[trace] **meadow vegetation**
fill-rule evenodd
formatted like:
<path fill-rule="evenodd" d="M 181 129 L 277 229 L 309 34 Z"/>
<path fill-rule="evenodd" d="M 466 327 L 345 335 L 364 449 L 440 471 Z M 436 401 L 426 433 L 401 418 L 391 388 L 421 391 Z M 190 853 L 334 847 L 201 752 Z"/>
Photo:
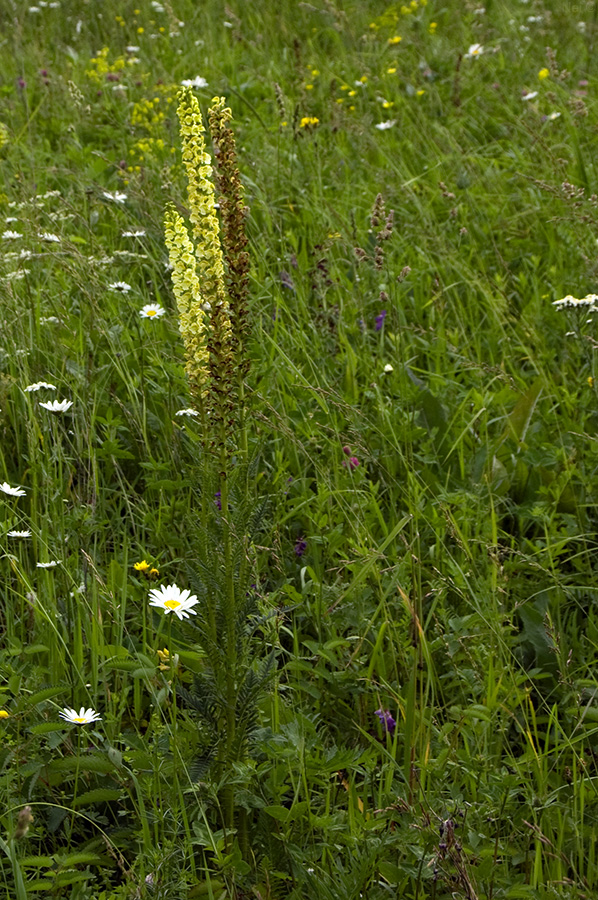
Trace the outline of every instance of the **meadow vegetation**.
<path fill-rule="evenodd" d="M 0 894 L 10 900 L 48 896 L 73 900 L 243 900 L 385 900 L 538 900 L 598 897 L 598 613 L 596 476 L 598 468 L 598 174 L 594 160 L 598 135 L 598 4 L 592 0 L 465 0 L 257 2 L 0 0 Z M 200 108 L 211 166 L 195 142 Z"/>

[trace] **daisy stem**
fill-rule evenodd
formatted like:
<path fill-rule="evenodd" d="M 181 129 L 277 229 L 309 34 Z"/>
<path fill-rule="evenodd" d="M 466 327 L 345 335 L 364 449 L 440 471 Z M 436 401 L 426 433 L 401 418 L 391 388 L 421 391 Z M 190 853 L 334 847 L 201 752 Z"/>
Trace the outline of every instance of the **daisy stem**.
<path fill-rule="evenodd" d="M 78 786 L 81 755 L 81 738 L 82 726 L 77 726 L 77 753 L 75 775 L 75 780 L 72 804 L 71 818 L 68 839 L 69 850 L 71 845 L 74 826 L 75 812 L 75 806 L 78 793 Z"/>

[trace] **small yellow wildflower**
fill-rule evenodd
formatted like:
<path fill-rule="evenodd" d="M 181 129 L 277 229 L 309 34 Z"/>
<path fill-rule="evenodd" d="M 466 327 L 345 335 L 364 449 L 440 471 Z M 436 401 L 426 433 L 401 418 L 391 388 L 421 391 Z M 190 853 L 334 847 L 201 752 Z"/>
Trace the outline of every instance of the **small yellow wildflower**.
<path fill-rule="evenodd" d="M 159 577 L 159 570 L 155 567 L 150 569 L 149 573 L 149 577 L 153 579 Z"/>
<path fill-rule="evenodd" d="M 357 93 L 356 90 L 351 90 L 348 95 L 349 97 L 353 97 L 356 96 Z"/>
<path fill-rule="evenodd" d="M 314 85 L 312 84 L 306 84 L 305 87 L 306 90 L 313 90 Z"/>
<path fill-rule="evenodd" d="M 344 98 L 337 98 L 336 101 L 337 104 L 342 104 L 344 102 Z"/>
<path fill-rule="evenodd" d="M 382 105 L 383 108 L 387 109 L 392 107 L 393 105 L 394 107 L 394 102 L 392 101 L 384 101 Z"/>
<path fill-rule="evenodd" d="M 137 33 L 139 34 L 143 34 L 144 32 L 144 28 L 140 26 L 140 27 L 137 28 Z"/>
<path fill-rule="evenodd" d="M 396 67 L 389 67 L 387 70 L 387 74 L 395 74 L 397 70 Z"/>
<path fill-rule="evenodd" d="M 417 10 L 418 6 L 418 4 L 417 0 L 411 0 L 410 6 L 413 11 Z"/>
<path fill-rule="evenodd" d="M 402 15 L 408 15 L 412 12 L 411 11 L 407 6 L 403 5 L 402 7 L 401 5 L 400 11 Z"/>
<path fill-rule="evenodd" d="M 170 669 L 170 657 L 169 650 L 165 647 L 163 651 L 159 650 L 157 652 L 158 658 L 159 656 L 160 663 L 158 668 L 162 671 L 166 671 Z"/>
<path fill-rule="evenodd" d="M 594 380 L 592 376 L 589 376 L 587 380 L 587 382 L 590 388 L 593 388 L 594 382 Z M 0 716 L 2 715 L 2 711 L 0 711 Z"/>
<path fill-rule="evenodd" d="M 541 80 L 548 78 L 550 74 L 549 69 L 544 67 L 540 70 L 538 74 L 538 78 Z"/>
<path fill-rule="evenodd" d="M 343 91 L 348 91 L 349 89 L 349 85 L 345 84 L 343 84 L 340 89 Z"/>
<path fill-rule="evenodd" d="M 320 72 L 318 69 L 314 68 L 311 69 L 311 74 L 314 78 L 318 76 L 319 76 Z"/>
<path fill-rule="evenodd" d="M 10 714 L 5 710 L 0 710 L 0 719 L 6 719 L 10 717 Z"/>
<path fill-rule="evenodd" d="M 364 75 L 360 77 L 359 81 L 363 84 L 367 83 L 368 79 L 368 75 Z"/>
<path fill-rule="evenodd" d="M 144 560 L 140 562 L 136 562 L 134 565 L 134 569 L 142 573 L 146 573 L 150 568 L 150 564 L 144 559 Z"/>
<path fill-rule="evenodd" d="M 397 35 L 396 35 L 391 38 L 388 39 L 388 44 L 391 45 L 395 45 L 401 42 L 402 38 L 401 36 Z"/>
<path fill-rule="evenodd" d="M 356 106 L 352 105 L 349 107 L 350 111 L 355 111 L 355 107 Z"/>
<path fill-rule="evenodd" d="M 371 24 L 370 22 L 369 28 L 373 30 L 377 30 L 379 26 L 374 22 L 372 22 Z"/>
<path fill-rule="evenodd" d="M 305 128 L 314 127 L 319 124 L 319 120 L 317 117 L 309 116 L 307 117 L 303 117 L 300 122 L 300 128 Z"/>
<path fill-rule="evenodd" d="M 416 92 L 416 94 L 419 98 L 425 94 L 425 89 L 421 89 Z"/>
<path fill-rule="evenodd" d="M 429 26 L 428 30 L 430 34 L 435 34 L 436 32 L 437 27 L 437 23 L 435 22 L 431 22 Z"/>

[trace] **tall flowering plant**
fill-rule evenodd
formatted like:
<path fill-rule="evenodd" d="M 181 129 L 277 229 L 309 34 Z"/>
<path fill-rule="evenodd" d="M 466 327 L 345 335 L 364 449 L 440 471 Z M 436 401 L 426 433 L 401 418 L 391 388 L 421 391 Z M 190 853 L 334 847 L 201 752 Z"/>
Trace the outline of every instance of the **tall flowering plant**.
<path fill-rule="evenodd" d="M 202 453 L 200 465 L 201 522 L 194 590 L 200 595 L 196 620 L 206 663 L 191 692 L 180 687 L 179 696 L 199 714 L 202 752 L 198 771 L 213 765 L 218 781 L 224 785 L 221 796 L 225 826 L 241 833 L 230 780 L 234 764 L 243 761 L 256 720 L 256 703 L 274 659 L 262 659 L 254 652 L 251 624 L 255 593 L 249 589 L 250 527 L 247 515 L 247 484 L 242 483 L 247 472 L 248 452 L 246 421 L 249 325 L 249 259 L 245 229 L 246 210 L 237 166 L 234 137 L 230 127 L 231 113 L 221 97 L 213 99 L 208 118 L 217 161 L 214 166 L 206 147 L 204 123 L 197 98 L 189 87 L 180 91 L 178 111 L 189 208 L 189 225 L 171 203 L 165 212 L 165 237 L 170 259 L 173 290 L 177 304 L 189 388 L 201 420 Z"/>

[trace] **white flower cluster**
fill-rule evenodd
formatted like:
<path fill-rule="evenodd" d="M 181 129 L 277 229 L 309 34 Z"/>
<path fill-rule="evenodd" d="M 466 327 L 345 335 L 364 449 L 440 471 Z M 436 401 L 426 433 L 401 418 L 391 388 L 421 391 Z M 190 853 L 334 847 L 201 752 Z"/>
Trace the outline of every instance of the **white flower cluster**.
<path fill-rule="evenodd" d="M 598 294 L 588 294 L 586 297 L 579 299 L 571 295 L 567 295 L 563 298 L 552 302 L 556 309 L 569 309 L 573 308 L 578 309 L 584 309 L 589 312 L 598 312 Z"/>

